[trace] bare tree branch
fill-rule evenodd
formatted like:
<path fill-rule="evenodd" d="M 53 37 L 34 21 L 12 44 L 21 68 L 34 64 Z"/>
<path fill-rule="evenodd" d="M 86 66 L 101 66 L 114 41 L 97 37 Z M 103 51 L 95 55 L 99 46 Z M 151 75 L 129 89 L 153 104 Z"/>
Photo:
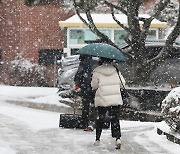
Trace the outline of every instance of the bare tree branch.
<path fill-rule="evenodd" d="M 114 20 L 114 22 L 115 20 L 117 24 L 122 28 L 128 32 L 129 32 L 129 28 L 127 27 L 118 20 L 117 19 L 115 16 L 113 7 L 111 7 L 111 13 Z"/>
<path fill-rule="evenodd" d="M 155 13 L 150 17 L 146 19 L 147 18 L 141 18 L 140 16 L 139 20 L 144 22 L 141 33 L 140 38 L 140 40 L 145 41 L 146 37 L 147 37 L 148 33 L 152 20 L 158 16 L 159 14 L 160 16 L 161 11 L 165 9 L 165 8 L 168 4 L 170 1 L 171 0 L 161 0 L 155 7 Z"/>
<path fill-rule="evenodd" d="M 86 3 L 85 13 L 87 18 L 87 20 L 82 17 L 79 10 L 78 9 L 78 5 L 76 5 L 76 1 L 74 0 L 73 0 L 76 12 L 81 21 L 94 33 L 99 37 L 100 37 L 102 42 L 109 44 L 115 47 L 120 50 L 120 49 L 116 44 L 112 42 L 110 38 L 98 30 L 98 29 L 95 24 L 91 15 L 91 13 L 89 9 L 88 8 L 88 3 Z M 130 57 L 134 57 L 129 53 L 125 52 L 124 55 L 125 53 L 128 57 L 132 58 Z"/>
<path fill-rule="evenodd" d="M 133 69 L 132 74 L 134 83 L 141 83 L 145 82 L 149 80 L 150 74 L 160 64 L 164 61 L 166 57 L 173 47 L 173 43 L 180 34 L 180 14 L 179 12 L 178 20 L 174 28 L 174 29 L 168 37 L 165 44 L 163 48 L 157 56 L 149 60 L 148 57 L 145 45 L 145 41 L 149 32 L 150 25 L 154 19 L 158 17 L 168 4 L 171 0 L 159 0 L 155 7 L 154 12 L 151 16 L 147 18 L 139 17 L 140 13 L 139 12 L 140 7 L 147 1 L 145 0 L 122 0 L 114 1 L 117 3 L 113 3 L 107 0 L 102 0 L 107 7 L 111 9 L 111 13 L 112 17 L 117 24 L 131 35 L 131 37 L 127 36 L 124 36 L 124 39 L 131 48 L 132 53 L 127 50 L 122 52 L 129 57 L 127 62 L 131 65 Z M 95 1 L 87 0 L 82 0 L 84 4 L 75 8 L 78 16 L 85 25 L 94 33 L 99 37 L 101 41 L 109 44 L 119 49 L 120 47 L 117 46 L 116 43 L 112 42 L 110 38 L 100 31 L 96 26 L 94 22 L 92 17 L 91 10 L 93 11 L 96 7 L 95 2 L 100 2 L 100 0 Z M 128 26 L 126 26 L 117 18 L 115 12 L 119 11 L 127 16 Z M 80 11 L 83 11 L 87 17 L 81 17 Z M 144 23 L 141 25 L 141 21 Z"/>
<path fill-rule="evenodd" d="M 141 41 L 145 41 L 147 37 L 151 23 L 153 19 L 154 18 L 149 18 L 145 20 L 144 19 L 144 23 L 141 31 L 140 39 Z"/>
<path fill-rule="evenodd" d="M 177 23 L 176 23 L 174 28 L 170 35 L 168 36 L 167 40 L 167 44 L 171 44 L 172 46 L 172 44 L 180 34 L 180 2 L 179 0 L 179 5 L 178 14 Z"/>
<path fill-rule="evenodd" d="M 76 13 L 82 22 L 89 28 L 90 28 L 90 24 L 82 17 L 78 8 L 78 6 L 76 2 L 76 0 L 73 0 L 74 5 L 76 12 Z"/>
<path fill-rule="evenodd" d="M 172 31 L 169 35 L 167 39 L 164 47 L 158 55 L 152 59 L 147 62 L 149 63 L 153 61 L 156 61 L 160 59 L 164 59 L 168 53 L 170 50 L 171 52 L 171 50 L 173 46 L 173 44 L 177 38 L 180 34 L 180 0 L 179 2 L 178 17 L 176 25 L 175 25 L 173 30 Z"/>
<path fill-rule="evenodd" d="M 105 4 L 111 8 L 114 8 L 120 11 L 124 14 L 127 15 L 127 11 L 123 9 L 123 8 L 108 2 L 109 1 L 104 1 Z"/>
<path fill-rule="evenodd" d="M 155 6 L 156 10 L 155 13 L 150 17 L 146 19 L 147 18 L 143 18 L 141 17 L 140 16 L 139 21 L 143 21 L 144 22 L 141 33 L 140 38 L 141 41 L 145 41 L 146 37 L 147 37 L 148 33 L 152 20 L 158 16 L 161 12 L 163 10 L 164 10 L 167 5 L 170 1 L 171 0 L 162 0 Z"/>
<path fill-rule="evenodd" d="M 157 18 L 157 16 L 159 16 L 162 10 L 166 9 L 165 8 L 168 4 L 169 2 L 170 4 L 170 0 L 160 0 L 159 4 L 158 2 L 157 5 L 155 7 L 154 14 L 150 17 L 153 18 Z"/>

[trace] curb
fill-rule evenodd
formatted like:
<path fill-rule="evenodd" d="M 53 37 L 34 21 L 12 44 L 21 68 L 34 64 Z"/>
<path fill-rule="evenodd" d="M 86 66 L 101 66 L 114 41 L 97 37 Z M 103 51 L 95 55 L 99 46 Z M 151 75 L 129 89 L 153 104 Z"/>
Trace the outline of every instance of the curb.
<path fill-rule="evenodd" d="M 17 100 L 7 100 L 6 103 L 8 103 L 23 106 L 21 107 L 26 107 L 30 108 L 43 110 L 48 111 L 63 113 L 69 114 L 74 113 L 74 109 L 73 108 L 69 106 L 70 107 L 66 106 L 68 107 L 62 106 L 60 106 L 53 104 L 37 103 L 25 101 Z M 78 113 L 80 112 L 78 111 L 77 111 Z"/>
<path fill-rule="evenodd" d="M 163 131 L 159 128 L 157 128 L 157 134 L 160 135 L 165 135 L 168 140 L 172 142 L 180 145 L 180 138 L 178 138 L 175 136 L 171 134 L 167 133 Z"/>
<path fill-rule="evenodd" d="M 122 109 L 120 113 L 120 118 L 123 119 L 135 121 L 148 122 L 161 122 L 163 118 L 162 118 L 161 114 L 151 113 L 143 111 L 137 111 L 133 110 L 129 109 L 131 110 L 126 109 Z"/>

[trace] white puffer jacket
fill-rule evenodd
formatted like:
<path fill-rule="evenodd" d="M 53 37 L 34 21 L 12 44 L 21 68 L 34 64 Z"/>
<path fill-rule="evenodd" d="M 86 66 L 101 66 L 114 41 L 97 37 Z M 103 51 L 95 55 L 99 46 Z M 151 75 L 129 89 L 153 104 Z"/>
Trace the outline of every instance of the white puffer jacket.
<path fill-rule="evenodd" d="M 110 64 L 106 63 L 94 69 L 92 78 L 91 85 L 93 89 L 97 89 L 95 97 L 95 107 L 102 106 L 104 107 L 109 106 L 113 106 L 122 105 L 123 103 L 120 91 L 120 88 L 124 87 L 122 85 L 122 83 L 125 85 L 125 81 L 123 77 L 120 72 L 119 72 L 122 82 L 120 80 L 115 67 Z"/>

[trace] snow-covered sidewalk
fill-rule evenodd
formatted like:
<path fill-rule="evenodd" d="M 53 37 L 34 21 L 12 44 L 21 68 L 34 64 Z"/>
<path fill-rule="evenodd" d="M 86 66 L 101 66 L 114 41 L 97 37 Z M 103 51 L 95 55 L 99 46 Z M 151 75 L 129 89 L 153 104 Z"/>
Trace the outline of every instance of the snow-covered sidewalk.
<path fill-rule="evenodd" d="M 49 153 L 58 154 L 68 154 L 72 153 L 77 154 L 81 153 L 86 154 L 97 154 L 101 153 L 105 154 L 114 153 L 114 154 L 119 153 L 119 150 L 115 150 L 115 142 L 110 133 L 110 129 L 106 130 L 103 130 L 101 141 L 101 145 L 98 147 L 94 146 L 93 144 L 95 137 L 95 131 L 91 132 L 84 132 L 83 130 L 75 129 L 67 129 L 59 128 L 59 112 L 53 112 L 36 109 L 29 108 L 7 103 L 6 100 L 14 100 L 19 99 L 25 103 L 27 100 L 32 102 L 41 103 L 56 104 L 60 106 L 59 100 L 60 98 L 57 99 L 57 89 L 55 88 L 19 87 L 4 86 L 0 86 L 0 126 L 1 130 L 0 137 L 0 148 L 1 154 L 18 154 L 22 153 L 31 154 L 33 153 L 38 154 L 51 154 Z M 157 135 L 156 130 L 156 125 L 161 123 L 144 122 L 134 121 L 127 121 L 121 120 L 122 136 L 122 149 L 120 150 L 122 154 L 165 154 L 178 154 L 180 150 L 180 146 L 169 141 L 164 137 L 166 136 Z M 53 103 L 51 102 L 53 99 Z"/>

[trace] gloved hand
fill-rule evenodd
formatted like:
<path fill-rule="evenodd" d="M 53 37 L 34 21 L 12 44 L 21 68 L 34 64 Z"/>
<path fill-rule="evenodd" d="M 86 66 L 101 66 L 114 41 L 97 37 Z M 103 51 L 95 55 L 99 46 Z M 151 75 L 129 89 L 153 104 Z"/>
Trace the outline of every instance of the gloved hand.
<path fill-rule="evenodd" d="M 80 88 L 79 87 L 76 83 L 74 86 L 74 90 L 76 91 Z"/>

